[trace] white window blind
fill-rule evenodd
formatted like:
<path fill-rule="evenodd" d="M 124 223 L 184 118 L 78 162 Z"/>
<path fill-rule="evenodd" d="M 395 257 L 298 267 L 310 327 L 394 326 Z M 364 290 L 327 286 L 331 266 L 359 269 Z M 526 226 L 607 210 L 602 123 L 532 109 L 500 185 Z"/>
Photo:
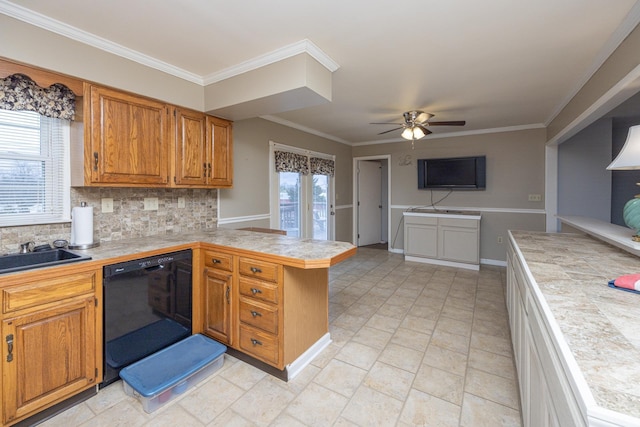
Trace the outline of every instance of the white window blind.
<path fill-rule="evenodd" d="M 68 220 L 69 202 L 69 174 L 68 170 L 69 122 L 65 120 L 50 118 L 31 111 L 18 111 L 0 110 L 0 226 L 41 224 Z"/>

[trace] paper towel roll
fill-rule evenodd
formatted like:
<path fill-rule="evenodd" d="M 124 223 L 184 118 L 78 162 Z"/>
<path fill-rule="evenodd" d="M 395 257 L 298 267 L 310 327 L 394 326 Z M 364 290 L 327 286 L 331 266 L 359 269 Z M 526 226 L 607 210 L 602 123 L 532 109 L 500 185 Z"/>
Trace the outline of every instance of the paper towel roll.
<path fill-rule="evenodd" d="M 93 207 L 85 206 L 74 207 L 71 214 L 72 218 L 71 231 L 71 245 L 88 245 L 93 244 Z"/>

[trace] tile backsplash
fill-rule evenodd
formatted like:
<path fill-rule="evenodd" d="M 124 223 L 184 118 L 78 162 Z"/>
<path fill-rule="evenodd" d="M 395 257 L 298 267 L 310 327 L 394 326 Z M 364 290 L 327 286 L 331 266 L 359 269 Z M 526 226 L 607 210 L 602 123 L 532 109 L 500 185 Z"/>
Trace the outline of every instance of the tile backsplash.
<path fill-rule="evenodd" d="M 138 188 L 103 188 L 71 188 L 71 207 L 80 206 L 81 201 L 94 208 L 94 241 L 104 242 L 138 237 L 187 232 L 203 229 L 213 229 L 217 227 L 217 189 L 160 189 Z M 0 227 L 0 254 L 17 252 L 20 243 L 33 241 L 37 244 L 51 243 L 57 239 L 70 240 L 71 222 L 66 223 L 13 227 Z M 158 210 L 144 210 L 144 198 L 158 197 Z M 101 213 L 102 198 L 113 198 L 113 213 Z M 178 197 L 185 198 L 185 208 L 178 208 Z"/>

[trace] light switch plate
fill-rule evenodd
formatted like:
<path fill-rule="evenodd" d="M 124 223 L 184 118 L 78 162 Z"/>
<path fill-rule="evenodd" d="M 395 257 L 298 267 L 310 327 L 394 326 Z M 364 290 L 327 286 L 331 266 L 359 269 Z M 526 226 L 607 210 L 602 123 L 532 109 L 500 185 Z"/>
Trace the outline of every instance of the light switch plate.
<path fill-rule="evenodd" d="M 111 198 L 102 198 L 101 201 L 102 205 L 101 206 L 101 212 L 104 213 L 112 213 L 113 211 L 113 199 Z"/>
<path fill-rule="evenodd" d="M 186 201 L 184 197 L 178 197 L 177 202 L 178 208 L 185 208 L 186 206 Z"/>
<path fill-rule="evenodd" d="M 528 201 L 534 202 L 537 201 L 541 201 L 542 199 L 541 194 L 529 194 L 528 197 Z"/>
<path fill-rule="evenodd" d="M 156 197 L 153 197 L 149 198 L 144 198 L 144 210 L 158 210 L 158 198 Z"/>

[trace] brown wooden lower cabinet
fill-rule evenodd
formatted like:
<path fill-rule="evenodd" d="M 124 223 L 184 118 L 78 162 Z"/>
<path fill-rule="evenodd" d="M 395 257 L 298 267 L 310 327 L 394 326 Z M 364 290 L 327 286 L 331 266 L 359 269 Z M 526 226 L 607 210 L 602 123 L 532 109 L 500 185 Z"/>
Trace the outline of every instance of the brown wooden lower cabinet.
<path fill-rule="evenodd" d="M 99 379 L 98 361 L 101 348 L 97 331 L 97 312 L 95 292 L 99 271 L 88 271 L 51 278 L 40 278 L 23 282 L 15 286 L 3 288 L 2 353 L 2 389 L 3 425 L 10 425 L 96 385 Z M 58 285 L 65 282 L 69 284 L 60 291 Z"/>
<path fill-rule="evenodd" d="M 204 333 L 209 336 L 227 345 L 233 345 L 231 330 L 231 307 L 232 273 L 208 267 L 204 273 L 205 317 Z"/>
<path fill-rule="evenodd" d="M 242 251 L 225 252 L 223 248 L 204 249 L 203 257 L 204 333 L 235 349 L 281 370 L 294 361 L 328 332 L 328 268 L 306 269 L 297 268 L 269 259 L 262 259 L 259 254 Z"/>

